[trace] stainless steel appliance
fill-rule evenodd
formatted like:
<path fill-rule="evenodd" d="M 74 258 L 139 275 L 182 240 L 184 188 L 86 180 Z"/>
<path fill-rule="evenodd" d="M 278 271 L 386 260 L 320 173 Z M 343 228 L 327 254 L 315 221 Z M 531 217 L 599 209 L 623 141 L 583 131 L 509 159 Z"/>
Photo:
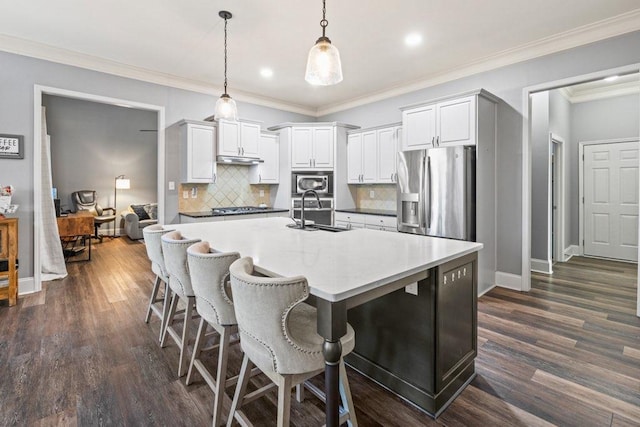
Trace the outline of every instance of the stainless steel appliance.
<path fill-rule="evenodd" d="M 315 197 L 310 197 L 305 200 L 305 220 L 310 220 L 317 224 L 332 225 L 333 207 L 333 199 L 320 197 L 320 207 L 318 207 L 318 203 Z M 302 211 L 302 198 L 292 198 L 292 205 L 293 217 L 300 220 Z"/>
<path fill-rule="evenodd" d="M 473 241 L 476 239 L 475 166 L 475 146 L 456 146 L 399 152 L 397 156 L 397 197 L 398 231 L 417 234 Z"/>
<path fill-rule="evenodd" d="M 299 197 L 307 190 L 314 190 L 322 197 L 333 197 L 333 172 L 311 171 L 305 172 L 294 172 L 292 175 L 292 194 Z"/>

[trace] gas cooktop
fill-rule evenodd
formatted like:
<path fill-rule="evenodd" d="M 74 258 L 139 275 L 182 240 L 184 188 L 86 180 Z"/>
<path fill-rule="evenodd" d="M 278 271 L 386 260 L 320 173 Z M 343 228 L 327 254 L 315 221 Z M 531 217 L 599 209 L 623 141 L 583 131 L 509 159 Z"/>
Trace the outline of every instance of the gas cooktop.
<path fill-rule="evenodd" d="M 232 214 L 247 213 L 260 212 L 265 210 L 267 208 L 263 208 L 252 206 L 244 206 L 240 207 L 224 207 L 212 208 L 212 212 L 216 214 Z"/>

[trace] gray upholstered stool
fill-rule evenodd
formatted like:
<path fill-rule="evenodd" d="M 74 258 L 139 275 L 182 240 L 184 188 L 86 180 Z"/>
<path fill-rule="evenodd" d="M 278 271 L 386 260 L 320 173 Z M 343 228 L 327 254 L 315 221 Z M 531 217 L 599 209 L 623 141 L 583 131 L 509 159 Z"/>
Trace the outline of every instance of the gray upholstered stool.
<path fill-rule="evenodd" d="M 305 277 L 275 278 L 254 276 L 253 261 L 248 257 L 234 262 L 230 268 L 231 282 L 234 305 L 240 333 L 242 350 L 245 354 L 227 425 L 231 426 L 236 418 L 242 425 L 251 425 L 240 409 L 242 405 L 263 395 L 273 384 L 264 387 L 247 395 L 246 390 L 252 365 L 256 365 L 278 388 L 278 399 L 277 426 L 289 426 L 291 395 L 291 388 L 324 371 L 325 362 L 322 351 L 324 339 L 316 333 L 317 317 L 316 309 L 304 302 L 309 296 L 309 287 Z M 357 427 L 357 423 L 344 363 L 341 358 L 340 365 L 340 393 L 342 402 L 340 424 L 346 422 Z M 349 354 L 355 346 L 355 334 L 353 328 L 348 324 L 346 334 L 341 340 L 343 355 Z M 325 395 L 318 389 L 308 388 L 323 400 Z"/>
<path fill-rule="evenodd" d="M 166 344 L 167 335 L 171 336 L 180 349 L 178 372 L 179 377 L 183 376 L 187 369 L 188 348 L 191 323 L 194 318 L 195 310 L 195 297 L 192 287 L 187 262 L 187 248 L 193 244 L 199 242 L 201 239 L 184 239 L 178 230 L 165 234 L 161 237 L 164 260 L 169 279 L 169 285 L 172 293 L 170 305 L 161 342 L 163 348 Z M 177 312 L 177 306 L 180 299 L 185 304 L 182 333 L 179 332 L 172 326 Z"/>
<path fill-rule="evenodd" d="M 152 225 L 143 229 L 143 235 L 148 257 L 151 262 L 151 269 L 156 275 L 149 302 L 145 318 L 145 323 L 149 323 L 152 313 L 158 316 L 160 320 L 160 326 L 159 339 L 161 341 L 169 307 L 170 292 L 168 274 L 165 267 L 163 253 L 162 254 L 161 236 L 171 230 L 165 230 L 161 225 Z M 159 295 L 161 285 L 164 285 L 163 297 Z M 158 307 L 158 302 L 163 302 L 162 308 Z"/>
<path fill-rule="evenodd" d="M 189 270 L 195 299 L 196 309 L 201 318 L 186 381 L 187 386 L 191 383 L 194 367 L 202 376 L 214 393 L 213 426 L 217 426 L 221 424 L 223 402 L 226 388 L 236 383 L 237 377 L 227 378 L 227 364 L 229 349 L 232 343 L 231 335 L 237 333 L 237 324 L 231 294 L 229 279 L 229 266 L 241 257 L 238 252 L 228 253 L 213 252 L 207 242 L 200 242 L 189 247 L 187 253 Z M 218 355 L 217 374 L 215 380 L 200 358 L 202 351 L 214 350 L 218 347 Z M 207 325 L 211 326 L 220 336 L 219 343 L 215 346 L 203 348 L 207 338 Z"/>

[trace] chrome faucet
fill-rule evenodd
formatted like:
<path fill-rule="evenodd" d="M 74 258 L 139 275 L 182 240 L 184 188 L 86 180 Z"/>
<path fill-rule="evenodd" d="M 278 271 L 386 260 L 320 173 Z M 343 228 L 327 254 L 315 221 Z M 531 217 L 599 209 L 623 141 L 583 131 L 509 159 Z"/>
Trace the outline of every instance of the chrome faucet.
<path fill-rule="evenodd" d="M 322 208 L 321 203 L 319 196 L 315 190 L 311 190 L 309 189 L 304 192 L 302 196 L 301 205 L 301 223 L 300 228 L 303 229 L 305 228 L 305 197 L 309 194 L 311 194 L 315 196 L 317 201 L 318 207 L 318 208 Z"/>

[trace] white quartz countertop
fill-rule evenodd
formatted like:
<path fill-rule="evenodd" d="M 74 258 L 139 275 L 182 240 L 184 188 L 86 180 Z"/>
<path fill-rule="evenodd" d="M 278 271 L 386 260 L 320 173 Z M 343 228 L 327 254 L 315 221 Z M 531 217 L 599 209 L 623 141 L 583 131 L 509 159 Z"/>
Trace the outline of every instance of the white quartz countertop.
<path fill-rule="evenodd" d="M 481 249 L 483 245 L 478 243 L 366 229 L 357 229 L 343 232 L 309 231 L 287 228 L 293 222 L 287 218 L 266 218 L 237 221 L 165 225 L 165 228 L 180 230 L 184 237 L 201 239 L 209 242 L 212 248 L 223 252 L 237 251 L 242 256 L 252 256 L 257 271 L 265 275 L 286 277 L 300 275 L 306 276 L 313 295 L 334 303 L 360 294 Z"/>

